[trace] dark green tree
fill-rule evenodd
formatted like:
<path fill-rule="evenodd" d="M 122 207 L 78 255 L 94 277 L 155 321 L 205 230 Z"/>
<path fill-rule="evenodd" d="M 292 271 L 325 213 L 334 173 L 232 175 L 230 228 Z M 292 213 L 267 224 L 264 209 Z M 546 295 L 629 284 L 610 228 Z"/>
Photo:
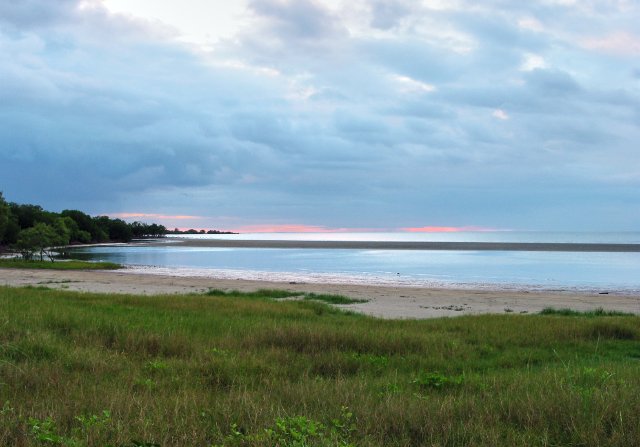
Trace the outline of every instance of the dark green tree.
<path fill-rule="evenodd" d="M 130 242 L 133 236 L 131 227 L 123 220 L 119 219 L 110 219 L 109 224 L 109 239 L 113 241 Z"/>
<path fill-rule="evenodd" d="M 62 217 L 68 217 L 74 220 L 78 228 L 78 233 L 77 237 L 72 239 L 78 242 L 87 243 L 92 241 L 101 242 L 106 240 L 107 238 L 106 232 L 100 232 L 98 227 L 91 216 L 78 210 L 63 210 L 61 214 Z"/>
<path fill-rule="evenodd" d="M 52 225 L 58 216 L 54 213 L 45 211 L 41 206 L 28 204 L 22 204 L 10 203 L 10 208 L 13 215 L 17 217 L 20 228 L 24 229 L 32 227 L 37 223 L 44 223 L 50 225 Z"/>
<path fill-rule="evenodd" d="M 5 240 L 5 236 L 7 229 L 9 225 L 10 217 L 10 209 L 1 192 L 0 193 L 0 244 Z"/>
<path fill-rule="evenodd" d="M 146 228 L 147 226 L 146 236 L 152 237 L 156 238 L 166 236 L 164 235 L 168 232 L 165 226 L 153 223 L 154 224 L 147 225 Z"/>
<path fill-rule="evenodd" d="M 145 237 L 148 233 L 148 225 L 144 223 L 137 221 L 131 223 L 130 226 L 134 238 L 141 238 Z"/>
<path fill-rule="evenodd" d="M 163 237 L 167 231 L 164 226 L 157 224 L 148 224 L 141 222 L 134 222 L 130 224 L 120 219 L 112 219 L 107 216 L 92 217 L 79 210 L 65 210 L 60 213 L 49 212 L 37 205 L 28 205 L 13 203 L 7 203 L 0 191 L 0 245 L 9 245 L 25 247 L 33 246 L 32 242 L 46 239 L 44 227 L 37 225 L 41 223 L 52 228 L 60 237 L 54 245 L 58 247 L 72 243 L 83 243 L 115 241 L 120 242 L 130 242 L 133 237 L 139 238 L 148 237 Z M 20 239 L 20 232 L 38 226 L 38 230 L 29 232 Z"/>
<path fill-rule="evenodd" d="M 58 228 L 39 222 L 32 227 L 21 231 L 19 235 L 15 248 L 20 252 L 24 259 L 32 259 L 35 253 L 39 253 L 40 262 L 44 260 L 44 256 L 47 256 L 53 263 L 54 259 L 54 253 L 58 247 L 68 244 L 69 240 L 66 234 L 62 234 L 58 232 L 62 228 Z"/>
<path fill-rule="evenodd" d="M 4 239 L 0 240 L 0 244 L 10 245 L 16 243 L 21 229 L 18 223 L 18 219 L 9 211 L 9 219 L 4 235 Z"/>
<path fill-rule="evenodd" d="M 133 236 L 132 228 L 124 221 L 120 219 L 111 219 L 107 216 L 99 216 L 93 219 L 99 229 L 106 234 L 106 240 L 122 242 L 130 242 Z"/>

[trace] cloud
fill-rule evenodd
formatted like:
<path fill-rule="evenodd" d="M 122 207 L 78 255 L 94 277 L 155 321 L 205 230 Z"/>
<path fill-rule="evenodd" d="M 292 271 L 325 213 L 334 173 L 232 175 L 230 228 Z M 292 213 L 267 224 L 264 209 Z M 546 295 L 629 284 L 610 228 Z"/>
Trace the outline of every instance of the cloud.
<path fill-rule="evenodd" d="M 504 110 L 500 109 L 497 109 L 492 112 L 492 116 L 500 120 L 502 120 L 504 121 L 509 119 L 510 117 L 509 116 Z"/>
<path fill-rule="evenodd" d="M 59 0 L 55 2 L 39 0 L 25 0 L 17 2 L 5 0 L 0 3 L 0 23 L 9 24 L 22 29 L 40 27 L 58 23 L 69 20 L 73 17 L 75 11 L 79 5 L 76 0 Z"/>
<path fill-rule="evenodd" d="M 635 35 L 627 32 L 615 32 L 603 37 L 593 37 L 587 38 L 582 41 L 582 45 L 586 48 L 590 49 L 623 56 L 635 56 L 640 55 L 640 36 Z"/>
<path fill-rule="evenodd" d="M 328 228 L 323 226 L 319 226 L 299 224 L 262 224 L 260 225 L 246 225 L 235 228 L 231 231 L 243 233 L 336 233 L 353 231 L 353 229 L 343 228 Z"/>
<path fill-rule="evenodd" d="M 430 226 L 426 226 L 422 227 L 414 227 L 402 228 L 401 230 L 406 232 L 417 233 L 452 233 L 470 231 L 492 231 L 488 229 L 484 229 L 476 227 L 452 227 Z"/>
<path fill-rule="evenodd" d="M 412 9 L 408 2 L 406 2 L 395 0 L 378 0 L 371 2 L 371 27 L 387 30 L 396 26 L 397 26 L 400 21 L 412 12 Z"/>
<path fill-rule="evenodd" d="M 320 2 L 312 0 L 254 0 L 249 3 L 250 9 L 260 18 L 264 20 L 273 34 L 283 39 L 292 39 L 296 41 L 304 41 L 321 40 L 343 34 L 345 30 L 340 24 L 339 19 L 331 14 Z"/>
<path fill-rule="evenodd" d="M 546 62 L 543 57 L 530 53 L 526 53 L 524 59 L 520 67 L 521 71 L 532 71 L 538 69 L 545 69 L 548 67 Z"/>
<path fill-rule="evenodd" d="M 436 90 L 436 87 L 430 84 L 418 81 L 409 77 L 400 75 L 393 75 L 392 80 L 398 83 L 401 92 L 406 93 L 432 92 Z"/>
<path fill-rule="evenodd" d="M 581 92 L 581 87 L 569 73 L 563 71 L 538 68 L 528 73 L 525 77 L 526 81 L 532 88 L 545 95 L 555 95 L 553 96 L 575 94 Z"/>
<path fill-rule="evenodd" d="M 534 17 L 528 16 L 520 18 L 517 22 L 518 26 L 525 29 L 537 32 L 545 32 L 545 27 L 539 20 Z"/>
<path fill-rule="evenodd" d="M 231 37 L 218 40 L 213 47 L 185 45 L 163 25 L 108 12 L 99 2 L 60 1 L 54 9 L 49 1 L 0 2 L 0 186 L 9 200 L 40 203 L 53 209 L 78 208 L 97 213 L 136 209 L 142 218 L 201 217 L 197 227 L 251 228 L 247 225 L 300 222 L 318 230 L 337 228 L 419 228 L 426 222 L 441 222 L 455 228 L 471 224 L 483 227 L 600 227 L 606 218 L 587 217 L 617 207 L 615 227 L 636 228 L 640 217 L 619 210 L 637 208 L 639 198 L 627 192 L 640 186 L 632 164 L 640 134 L 638 125 L 637 60 L 629 51 L 612 54 L 613 48 L 636 37 L 630 26 L 639 15 L 634 5 L 605 7 L 603 2 L 589 2 L 589 8 L 550 2 L 410 2 L 398 0 L 365 0 L 361 2 L 268 0 L 249 2 L 247 15 Z M 585 44 L 592 29 L 602 29 L 600 40 Z"/>

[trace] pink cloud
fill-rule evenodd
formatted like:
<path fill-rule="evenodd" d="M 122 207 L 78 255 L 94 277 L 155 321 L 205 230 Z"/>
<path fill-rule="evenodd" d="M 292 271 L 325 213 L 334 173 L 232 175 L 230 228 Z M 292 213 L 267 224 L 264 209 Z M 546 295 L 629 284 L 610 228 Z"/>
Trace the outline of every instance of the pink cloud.
<path fill-rule="evenodd" d="M 370 232 L 381 231 L 380 229 L 360 228 L 330 228 L 323 226 L 299 224 L 262 224 L 258 225 L 246 225 L 235 228 L 231 231 L 242 233 L 335 233 L 358 232 Z"/>
<path fill-rule="evenodd" d="M 590 38 L 582 40 L 582 44 L 585 48 L 621 55 L 640 55 L 640 37 L 626 32 L 617 32 L 607 36 L 596 38 Z"/>
<path fill-rule="evenodd" d="M 423 227 L 411 227 L 401 228 L 400 231 L 419 233 L 452 233 L 456 232 L 477 231 L 496 231 L 488 228 L 477 227 L 471 226 L 460 227 L 440 226 L 425 226 Z"/>

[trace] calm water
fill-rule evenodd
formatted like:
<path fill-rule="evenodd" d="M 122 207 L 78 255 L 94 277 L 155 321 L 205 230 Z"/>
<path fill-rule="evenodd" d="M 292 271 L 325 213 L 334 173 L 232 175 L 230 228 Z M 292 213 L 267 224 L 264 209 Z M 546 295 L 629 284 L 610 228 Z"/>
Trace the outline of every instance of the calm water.
<path fill-rule="evenodd" d="M 326 281 L 346 283 L 372 283 L 403 286 L 416 285 L 446 287 L 474 287 L 611 291 L 630 293 L 640 293 L 640 253 L 578 253 L 556 252 L 386 250 L 215 248 L 178 247 L 172 245 L 170 237 L 165 245 L 155 247 L 139 245 L 106 246 L 77 249 L 76 256 L 88 259 L 113 261 L 131 266 L 131 271 L 144 271 L 148 273 L 168 273 L 180 275 L 307 282 Z M 640 233 L 541 233 L 483 232 L 479 233 L 438 233 L 416 234 L 398 233 L 270 234 L 216 235 L 191 236 L 197 238 L 246 239 L 443 241 L 640 243 Z"/>

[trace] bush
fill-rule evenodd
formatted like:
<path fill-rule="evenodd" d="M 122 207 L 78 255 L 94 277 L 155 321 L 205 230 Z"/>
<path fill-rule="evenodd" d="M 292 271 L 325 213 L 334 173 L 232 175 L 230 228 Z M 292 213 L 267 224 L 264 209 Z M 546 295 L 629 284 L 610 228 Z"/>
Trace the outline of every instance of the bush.
<path fill-rule="evenodd" d="M 56 247 L 68 244 L 69 240 L 67 234 L 60 234 L 52 226 L 42 223 L 37 223 L 34 227 L 28 228 L 20 232 L 17 242 L 15 246 L 25 260 L 31 260 L 37 252 L 39 255 L 40 261 L 44 260 L 45 255 L 53 262 L 53 255 Z"/>

